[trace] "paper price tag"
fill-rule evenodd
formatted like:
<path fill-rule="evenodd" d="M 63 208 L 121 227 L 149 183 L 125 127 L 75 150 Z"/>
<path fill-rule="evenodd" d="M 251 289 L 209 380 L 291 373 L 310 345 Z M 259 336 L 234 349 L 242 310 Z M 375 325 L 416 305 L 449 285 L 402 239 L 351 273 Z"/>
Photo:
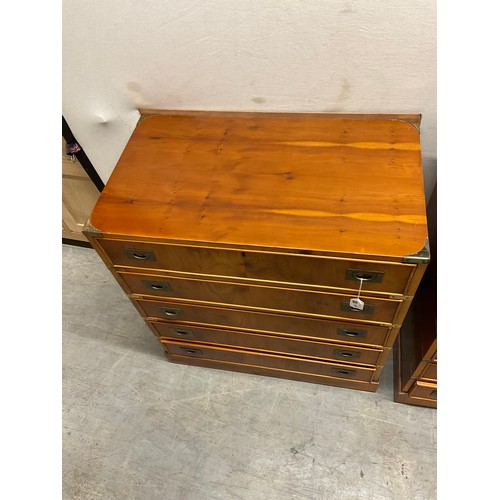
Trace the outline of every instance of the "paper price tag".
<path fill-rule="evenodd" d="M 364 302 L 359 298 L 351 298 L 349 304 L 351 308 L 359 310 L 363 310 L 364 308 Z"/>
<path fill-rule="evenodd" d="M 357 278 L 360 280 L 360 284 L 357 297 L 355 298 L 351 298 L 349 304 L 351 309 L 360 310 L 361 312 L 364 308 L 364 302 L 360 299 L 360 295 L 363 282 L 366 279 L 362 278 Z"/>

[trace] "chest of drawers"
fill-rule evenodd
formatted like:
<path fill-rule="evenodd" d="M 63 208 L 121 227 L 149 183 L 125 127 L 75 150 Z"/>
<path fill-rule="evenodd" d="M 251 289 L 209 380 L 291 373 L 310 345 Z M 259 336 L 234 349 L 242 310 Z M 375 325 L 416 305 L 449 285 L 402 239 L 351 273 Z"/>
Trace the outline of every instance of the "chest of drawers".
<path fill-rule="evenodd" d="M 395 345 L 394 360 L 394 398 L 396 402 L 428 407 L 437 408 L 437 346 L 435 304 L 436 297 L 435 290 L 432 286 L 425 284 L 418 291 L 410 312 L 405 321 Z"/>
<path fill-rule="evenodd" d="M 96 205 L 84 233 L 162 345 L 169 361 L 372 391 L 377 389 L 380 375 L 429 259 L 425 203 L 417 116 L 319 114 L 144 111 L 141 118 Z M 351 299 L 359 297 L 365 303 L 362 310 L 353 309 Z"/>
<path fill-rule="evenodd" d="M 427 268 L 422 280 L 404 320 L 401 330 L 394 345 L 394 401 L 401 403 L 433 408 L 437 408 L 437 272 L 437 186 L 430 197 L 427 209 L 430 248 L 433 255 L 433 259 Z"/>

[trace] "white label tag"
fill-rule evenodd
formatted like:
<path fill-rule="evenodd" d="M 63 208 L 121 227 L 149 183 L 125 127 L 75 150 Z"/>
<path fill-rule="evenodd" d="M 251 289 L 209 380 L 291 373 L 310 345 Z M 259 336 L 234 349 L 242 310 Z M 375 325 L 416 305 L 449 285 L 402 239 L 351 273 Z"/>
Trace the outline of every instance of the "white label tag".
<path fill-rule="evenodd" d="M 351 308 L 359 310 L 363 310 L 364 308 L 364 302 L 359 298 L 351 298 L 349 304 Z"/>

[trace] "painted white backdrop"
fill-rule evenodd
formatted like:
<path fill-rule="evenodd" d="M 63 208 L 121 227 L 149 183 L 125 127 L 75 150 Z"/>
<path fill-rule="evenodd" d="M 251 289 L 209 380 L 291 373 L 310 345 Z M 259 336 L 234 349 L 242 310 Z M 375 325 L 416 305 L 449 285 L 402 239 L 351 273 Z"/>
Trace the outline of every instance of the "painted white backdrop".
<path fill-rule="evenodd" d="M 63 115 L 103 180 L 107 181 L 139 117 L 138 107 L 174 109 L 274 111 L 422 113 L 421 133 L 426 193 L 429 197 L 436 180 L 436 1 L 430 0 L 63 0 Z"/>

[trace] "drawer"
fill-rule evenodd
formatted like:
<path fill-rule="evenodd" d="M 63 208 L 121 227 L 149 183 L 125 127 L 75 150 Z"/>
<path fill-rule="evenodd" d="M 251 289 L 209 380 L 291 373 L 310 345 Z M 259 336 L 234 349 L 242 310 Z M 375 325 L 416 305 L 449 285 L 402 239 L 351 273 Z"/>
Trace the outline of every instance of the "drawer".
<path fill-rule="evenodd" d="M 264 333 L 282 333 L 303 338 L 334 340 L 343 343 L 352 343 L 364 345 L 384 346 L 390 328 L 379 326 L 313 318 L 285 316 L 277 314 L 193 305 L 174 302 L 161 302 L 150 300 L 133 300 L 145 317 L 164 319 L 176 323 L 196 323 L 213 327 L 233 328 Z"/>
<path fill-rule="evenodd" d="M 365 306 L 363 312 L 349 308 L 349 299 L 357 295 L 349 295 L 326 292 L 287 289 L 237 283 L 157 276 L 137 274 L 118 273 L 133 293 L 143 295 L 149 295 L 208 302 L 213 304 L 276 310 L 291 313 L 300 313 L 334 317 L 342 317 L 391 323 L 401 301 L 362 296 Z"/>
<path fill-rule="evenodd" d="M 366 277 L 367 281 L 363 281 L 363 289 L 369 291 L 403 294 L 416 265 L 373 261 L 339 259 L 327 257 L 245 251 L 147 243 L 143 242 L 102 239 L 98 239 L 99 243 L 115 266 L 153 269 L 205 275 L 270 281 L 274 282 L 358 290 L 359 282 L 356 276 Z"/>
<path fill-rule="evenodd" d="M 162 342 L 169 354 L 189 358 L 197 358 L 265 367 L 288 371 L 315 374 L 333 378 L 348 379 L 369 382 L 375 372 L 374 368 L 350 365 L 339 363 L 302 359 L 265 353 L 252 352 L 241 350 L 223 348 L 193 343 L 173 343 L 166 341 Z"/>
<path fill-rule="evenodd" d="M 287 371 L 265 367 L 211 360 L 205 358 L 195 357 L 176 356 L 170 354 L 165 350 L 168 360 L 172 363 L 178 363 L 213 369 L 224 370 L 235 372 L 240 372 L 263 376 L 281 378 L 291 380 L 332 386 L 374 392 L 378 389 L 379 383 L 375 381 L 367 382 L 344 378 L 346 379 L 328 377 L 306 373 Z"/>
<path fill-rule="evenodd" d="M 379 358 L 383 350 L 338 344 L 331 344 L 307 340 L 289 338 L 281 336 L 269 335 L 253 332 L 239 332 L 227 330 L 175 325 L 158 322 L 149 322 L 152 327 L 163 340 L 169 341 L 182 339 L 191 342 L 216 344 L 241 348 L 245 348 L 284 354 L 310 357 L 376 366 Z"/>
<path fill-rule="evenodd" d="M 437 382 L 437 363 L 429 362 L 431 363 L 427 363 L 427 365 L 422 372 L 420 376 L 420 378 Z"/>
<path fill-rule="evenodd" d="M 417 380 L 408 393 L 410 397 L 415 398 L 426 399 L 437 400 L 437 384 L 430 383 L 418 381 Z"/>

